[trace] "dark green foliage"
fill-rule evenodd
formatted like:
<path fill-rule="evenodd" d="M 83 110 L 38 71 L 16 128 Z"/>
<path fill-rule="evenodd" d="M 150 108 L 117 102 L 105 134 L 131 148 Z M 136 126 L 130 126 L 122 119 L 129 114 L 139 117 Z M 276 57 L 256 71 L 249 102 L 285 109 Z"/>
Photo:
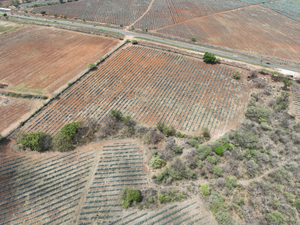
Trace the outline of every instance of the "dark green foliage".
<path fill-rule="evenodd" d="M 210 163 L 215 164 L 216 164 L 216 158 L 213 156 L 208 156 L 207 159 Z"/>
<path fill-rule="evenodd" d="M 110 112 L 112 117 L 113 117 L 118 121 L 122 121 L 123 119 L 123 115 L 121 111 L 119 110 L 111 110 L 111 112 Z"/>
<path fill-rule="evenodd" d="M 177 146 L 173 148 L 173 151 L 177 154 L 181 154 L 182 152 L 182 147 L 181 146 Z"/>
<path fill-rule="evenodd" d="M 211 147 L 204 145 L 200 146 L 199 145 L 198 152 L 199 152 L 198 157 L 200 160 L 204 160 L 206 157 L 212 153 L 212 151 Z"/>
<path fill-rule="evenodd" d="M 296 208 L 298 211 L 299 213 L 300 211 L 300 200 L 296 199 L 298 200 L 295 200 L 294 204 Z"/>
<path fill-rule="evenodd" d="M 137 40 L 132 40 L 132 44 L 136 45 L 137 44 L 138 44 Z"/>
<path fill-rule="evenodd" d="M 158 122 L 156 127 L 157 127 L 158 130 L 162 132 L 165 136 L 174 136 L 176 135 L 176 131 L 174 127 L 172 126 L 168 126 L 166 125 L 162 122 Z"/>
<path fill-rule="evenodd" d="M 182 176 L 185 178 L 190 180 L 191 179 L 196 179 L 196 176 L 194 172 L 188 167 L 184 167 L 182 170 Z"/>
<path fill-rule="evenodd" d="M 284 101 L 282 97 L 277 97 L 276 102 L 276 104 L 274 104 L 274 110 L 276 111 L 280 111 L 286 109 L 288 106 Z"/>
<path fill-rule="evenodd" d="M 177 180 L 181 180 L 182 178 L 182 174 L 180 170 L 173 168 L 172 167 L 169 171 L 170 176 L 174 179 Z"/>
<path fill-rule="evenodd" d="M 228 144 L 224 144 L 224 147 L 228 150 L 232 150 L 233 148 L 233 146 L 232 145 L 227 143 Z"/>
<path fill-rule="evenodd" d="M 191 41 L 196 42 L 197 38 L 193 37 L 192 36 Z"/>
<path fill-rule="evenodd" d="M 211 53 L 207 52 L 206 51 L 203 57 L 203 60 L 206 62 L 211 63 L 215 63 L 216 59 L 215 55 Z"/>
<path fill-rule="evenodd" d="M 184 134 L 179 131 L 177 133 L 177 137 L 182 138 L 186 137 L 185 136 Z"/>
<path fill-rule="evenodd" d="M 60 132 L 53 138 L 52 143 L 54 149 L 60 151 L 64 151 L 72 149 L 73 145 L 71 141 L 69 141 L 63 133 Z"/>
<path fill-rule="evenodd" d="M 214 149 L 214 150 L 218 155 L 222 155 L 223 153 L 223 148 L 224 147 L 220 146 Z"/>
<path fill-rule="evenodd" d="M 39 152 L 48 150 L 51 146 L 51 139 L 50 135 L 47 134 L 42 132 L 36 132 L 28 134 L 24 132 L 20 133 L 19 132 L 17 139 L 17 144 L 21 145 L 22 148 L 28 148 L 35 151 L 39 151 Z"/>
<path fill-rule="evenodd" d="M 245 115 L 248 119 L 253 120 L 257 122 L 259 122 L 259 119 L 263 119 L 268 120 L 268 119 L 270 115 L 270 111 L 268 109 L 256 107 L 254 106 L 249 106 L 246 111 Z"/>
<path fill-rule="evenodd" d="M 80 122 L 74 122 L 67 124 L 61 129 L 61 133 L 65 135 L 68 141 L 71 141 L 76 133 L 77 133 L 79 126 L 82 122 L 78 121 Z"/>
<path fill-rule="evenodd" d="M 126 209 L 135 201 L 135 202 L 139 202 L 141 199 L 141 194 L 139 190 L 134 188 L 130 188 L 126 187 L 120 191 L 120 198 L 123 208 L 127 208 Z"/>
<path fill-rule="evenodd" d="M 161 203 L 164 203 L 171 202 L 172 199 L 167 195 L 163 196 L 165 195 L 159 194 L 158 193 L 158 198 Z"/>
<path fill-rule="evenodd" d="M 46 12 L 44 10 L 40 12 L 43 16 Z"/>
<path fill-rule="evenodd" d="M 163 179 L 164 175 L 162 174 L 158 174 L 156 178 L 157 178 L 158 181 L 161 181 Z"/>

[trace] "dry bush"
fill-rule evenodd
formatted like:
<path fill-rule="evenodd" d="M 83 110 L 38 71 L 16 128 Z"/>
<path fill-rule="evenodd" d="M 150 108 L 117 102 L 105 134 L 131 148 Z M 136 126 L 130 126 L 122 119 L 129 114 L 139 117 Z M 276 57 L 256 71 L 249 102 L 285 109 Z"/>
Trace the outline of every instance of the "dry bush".
<path fill-rule="evenodd" d="M 257 79 L 253 79 L 253 83 L 254 83 L 256 88 L 260 88 L 261 89 L 266 87 L 267 83 L 268 82 L 264 79 L 260 78 L 255 78 Z"/>
<path fill-rule="evenodd" d="M 257 78 L 258 76 L 258 71 L 257 70 L 253 70 L 251 71 L 250 72 L 250 76 L 253 80 L 253 78 Z"/>
<path fill-rule="evenodd" d="M 121 129 L 122 125 L 122 123 L 116 119 L 117 118 L 110 116 L 112 115 L 107 115 L 103 120 L 99 129 L 99 130 L 96 135 L 99 137 L 105 137 L 114 134 Z"/>
<path fill-rule="evenodd" d="M 156 144 L 163 140 L 164 139 L 164 135 L 159 131 L 155 128 L 150 128 L 148 132 L 144 135 L 143 136 L 143 141 L 147 144 Z"/>

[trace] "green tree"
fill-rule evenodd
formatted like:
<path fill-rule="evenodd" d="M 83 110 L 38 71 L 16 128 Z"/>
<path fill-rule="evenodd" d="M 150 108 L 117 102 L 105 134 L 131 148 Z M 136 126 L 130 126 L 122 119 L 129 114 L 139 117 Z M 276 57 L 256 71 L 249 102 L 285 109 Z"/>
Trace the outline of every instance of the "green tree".
<path fill-rule="evenodd" d="M 287 90 L 289 86 L 290 87 L 293 83 L 290 79 L 286 78 L 285 78 L 282 80 L 284 84 L 284 90 Z"/>
<path fill-rule="evenodd" d="M 80 121 L 78 122 L 74 122 L 67 124 L 61 129 L 61 133 L 65 135 L 67 139 L 67 140 L 71 141 L 76 133 L 77 133 L 79 126 L 82 122 Z"/>
<path fill-rule="evenodd" d="M 220 177 L 223 176 L 223 172 L 222 168 L 218 165 L 217 164 L 214 168 L 214 174 L 216 177 Z"/>
<path fill-rule="evenodd" d="M 215 151 L 218 155 L 222 155 L 223 153 L 223 148 L 224 147 L 220 146 L 214 149 Z"/>
<path fill-rule="evenodd" d="M 161 159 L 161 158 L 157 156 L 153 156 L 150 161 L 150 166 L 155 169 L 158 168 L 160 168 L 164 166 L 165 165 L 165 161 Z"/>
<path fill-rule="evenodd" d="M 131 206 L 132 202 L 140 202 L 141 200 L 141 194 L 140 190 L 134 188 L 130 188 L 126 187 L 120 191 L 120 198 L 123 208 L 127 208 L 126 209 Z"/>
<path fill-rule="evenodd" d="M 28 134 L 24 132 L 22 132 L 18 134 L 16 143 L 21 145 L 22 148 L 28 148 L 35 151 L 40 151 L 38 152 L 44 151 L 50 149 L 51 145 L 51 137 L 50 135 L 43 132 L 35 132 Z"/>
<path fill-rule="evenodd" d="M 216 59 L 216 56 L 214 54 L 207 52 L 206 51 L 203 57 L 204 61 L 208 63 L 215 63 Z"/>
<path fill-rule="evenodd" d="M 46 13 L 43 9 L 40 13 L 43 15 Z"/>
<path fill-rule="evenodd" d="M 88 69 L 91 70 L 95 69 L 96 67 L 97 66 L 93 63 L 89 63 L 88 65 Z"/>

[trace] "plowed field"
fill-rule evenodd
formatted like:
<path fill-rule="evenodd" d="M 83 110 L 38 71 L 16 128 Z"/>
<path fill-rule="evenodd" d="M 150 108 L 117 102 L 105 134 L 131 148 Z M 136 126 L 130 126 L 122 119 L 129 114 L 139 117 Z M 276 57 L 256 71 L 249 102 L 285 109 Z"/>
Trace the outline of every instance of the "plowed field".
<path fill-rule="evenodd" d="M 0 133 L 2 133 L 8 128 L 15 123 L 21 120 L 22 115 L 23 116 L 30 111 L 32 107 L 30 103 L 27 103 L 30 101 L 27 101 L 5 97 L 0 96 Z"/>
<path fill-rule="evenodd" d="M 1 70 L 0 77 L 0 81 L 9 84 L 9 88 L 20 91 L 27 91 L 47 94 L 52 93 L 86 68 L 88 64 L 96 61 L 105 54 L 119 42 L 118 40 L 66 31 L 52 28 L 39 27 L 31 26 L 0 37 L 0 66 Z"/>
<path fill-rule="evenodd" d="M 192 20 L 179 24 L 167 27 L 157 30 L 157 32 L 172 36 L 176 36 L 188 39 L 196 37 L 197 41 L 206 43 L 230 48 L 252 53 L 281 59 L 296 62 L 300 62 L 300 24 L 269 9 L 258 6 L 250 6 L 245 8 L 235 10 Z"/>
<path fill-rule="evenodd" d="M 179 130 L 197 132 L 203 127 L 208 127 L 211 131 L 222 130 L 240 120 L 247 102 L 249 92 L 242 80 L 237 81 L 232 79 L 231 75 L 235 70 L 226 66 L 206 64 L 200 60 L 147 48 L 135 46 L 131 46 L 121 50 L 115 54 L 96 71 L 80 80 L 61 96 L 59 100 L 55 100 L 43 111 L 26 124 L 24 128 L 25 132 L 44 131 L 54 135 L 66 124 L 73 121 L 84 120 L 90 116 L 100 122 L 112 109 L 118 109 L 128 115 L 132 115 L 136 121 L 155 126 L 158 121 L 162 121 L 169 125 L 173 125 Z"/>

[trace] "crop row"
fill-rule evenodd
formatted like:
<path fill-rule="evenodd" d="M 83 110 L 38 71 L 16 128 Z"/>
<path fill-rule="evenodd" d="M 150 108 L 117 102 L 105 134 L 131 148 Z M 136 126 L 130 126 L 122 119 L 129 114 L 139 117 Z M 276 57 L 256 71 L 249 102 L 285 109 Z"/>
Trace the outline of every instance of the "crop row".
<path fill-rule="evenodd" d="M 240 117 L 247 101 L 248 95 L 248 90 L 242 81 L 234 81 L 231 77 L 234 70 L 226 66 L 206 64 L 199 60 L 193 59 L 175 54 L 163 52 L 156 50 L 137 46 L 133 46 L 121 50 L 104 63 L 101 69 L 85 77 L 74 85 L 57 100 L 53 102 L 43 111 L 25 125 L 24 131 L 28 132 L 41 131 L 56 134 L 62 126 L 72 121 L 84 120 L 89 117 L 101 122 L 106 115 L 113 109 L 120 110 L 126 114 L 131 115 L 136 121 L 154 125 L 160 120 L 168 125 L 174 125 L 176 129 L 188 131 L 198 131 L 203 127 L 207 127 L 211 130 L 222 128 Z"/>
<path fill-rule="evenodd" d="M 163 1 L 154 1 L 150 9 L 144 17 L 136 23 L 136 27 L 143 28 L 147 28 L 150 30 L 156 29 L 186 21 L 195 18 L 205 16 L 223 11 L 230 10 L 248 5 L 246 3 L 236 0 L 229 0 L 225 1 L 219 0 L 196 0 L 165 0 Z"/>
<path fill-rule="evenodd" d="M 73 216 L 75 208 L 78 204 L 83 189 L 87 180 L 91 166 L 94 161 L 94 155 L 89 152 L 78 153 L 73 151 L 72 153 L 56 155 L 49 157 L 43 157 L 35 159 L 24 157 L 0 157 L 1 171 L 5 171 L 0 176 L 1 191 L 0 196 L 1 202 L 4 207 L 0 207 L 0 224 L 10 224 L 14 222 L 16 224 L 24 223 L 39 224 L 45 224 L 57 222 L 62 223 L 69 221 Z M 5 172 L 10 172 L 10 177 L 6 176 Z"/>
<path fill-rule="evenodd" d="M 88 20 L 111 24 L 124 25 L 129 25 L 139 18 L 147 9 L 151 1 L 149 0 L 137 1 L 139 0 L 129 0 L 131 1 L 123 0 L 111 0 L 113 1 L 105 0 L 92 0 L 88 1 L 84 1 L 74 2 L 63 4 L 58 4 L 49 6 L 39 7 L 35 9 L 40 11 L 44 10 L 49 14 L 65 15 L 72 18 L 75 17 Z"/>
<path fill-rule="evenodd" d="M 300 2 L 298 1 L 292 1 L 282 0 L 280 1 L 274 1 L 267 3 L 261 5 L 264 7 L 266 7 L 275 11 L 281 14 L 299 22 L 300 22 Z"/>
<path fill-rule="evenodd" d="M 141 189 L 147 184 L 147 180 L 145 176 L 143 165 L 143 154 L 132 154 L 130 150 L 134 149 L 135 153 L 140 153 L 139 147 L 135 145 L 114 144 L 109 146 L 104 146 L 94 174 L 94 178 L 88 192 L 85 203 L 80 214 L 80 221 L 95 220 L 98 222 L 105 223 L 105 220 L 109 218 L 110 221 L 115 220 L 120 220 L 122 215 L 122 206 L 119 201 L 119 192 L 123 187 L 130 186 L 135 186 Z M 112 152 L 112 159 L 105 162 L 102 160 L 108 156 L 104 156 L 110 151 Z M 142 166 L 136 166 L 136 164 L 125 160 L 129 159 L 133 160 L 138 159 L 138 163 Z M 114 159 L 118 159 L 118 163 L 114 163 Z M 116 153 L 124 154 L 123 156 Z M 92 217 L 86 217 L 87 215 Z"/>
<path fill-rule="evenodd" d="M 296 23 L 291 23 L 290 19 L 287 18 L 266 8 L 257 6 L 253 7 L 249 7 L 201 18 L 194 19 L 180 24 L 167 27 L 157 30 L 158 33 L 172 37 L 174 36 L 190 40 L 193 36 L 199 42 L 220 46 L 254 54 L 277 58 L 290 61 L 299 62 L 300 58 L 298 53 L 300 50 L 299 42 L 297 42 L 300 31 L 300 26 Z M 283 34 L 290 34 L 287 36 Z"/>

